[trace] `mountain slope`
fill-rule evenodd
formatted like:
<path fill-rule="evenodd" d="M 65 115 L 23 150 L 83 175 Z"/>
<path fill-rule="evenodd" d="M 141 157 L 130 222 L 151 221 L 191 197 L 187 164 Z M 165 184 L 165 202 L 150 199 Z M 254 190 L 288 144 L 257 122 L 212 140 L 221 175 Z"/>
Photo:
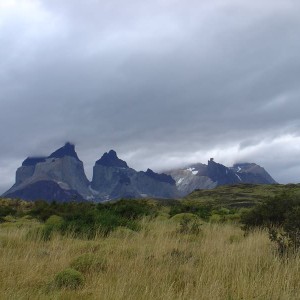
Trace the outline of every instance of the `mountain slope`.
<path fill-rule="evenodd" d="M 145 172 L 141 171 L 139 172 L 131 168 L 129 168 L 126 162 L 118 158 L 115 151 L 111 150 L 103 155 L 99 160 L 97 160 L 93 169 L 93 178 L 91 183 L 91 187 L 94 193 L 94 195 L 97 199 L 102 200 L 125 198 L 141 198 L 145 197 L 164 198 L 169 198 L 178 197 L 179 194 L 175 182 L 171 176 L 164 174 L 158 174 L 149 169 Z"/>
<path fill-rule="evenodd" d="M 30 157 L 26 159 L 16 173 L 16 183 L 3 196 L 18 197 L 28 200 L 33 200 L 38 198 L 50 201 L 53 200 L 63 201 L 77 199 L 88 199 L 92 197 L 92 195 L 89 189 L 89 182 L 84 172 L 83 164 L 79 159 L 75 151 L 75 146 L 67 142 L 65 145 L 54 152 L 47 157 Z"/>
<path fill-rule="evenodd" d="M 179 169 L 170 170 L 164 173 L 171 175 L 176 182 L 176 185 L 182 196 L 184 196 L 192 192 L 196 189 L 212 189 L 218 186 L 240 184 L 244 183 L 255 184 L 275 184 L 276 182 L 266 171 L 265 169 L 254 163 L 244 163 L 236 164 L 232 167 L 227 167 L 221 164 L 217 163 L 212 159 L 210 159 L 207 165 L 203 164 L 195 164 Z"/>

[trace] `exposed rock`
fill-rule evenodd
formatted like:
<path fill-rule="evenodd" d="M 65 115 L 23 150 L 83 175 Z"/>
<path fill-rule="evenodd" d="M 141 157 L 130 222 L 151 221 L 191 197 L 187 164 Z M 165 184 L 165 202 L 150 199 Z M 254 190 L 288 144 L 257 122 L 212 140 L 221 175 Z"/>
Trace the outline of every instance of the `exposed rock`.
<path fill-rule="evenodd" d="M 43 162 L 45 162 L 46 158 L 47 157 L 29 157 L 23 161 L 22 166 L 34 166 L 38 163 Z"/>
<path fill-rule="evenodd" d="M 197 171 L 192 171 L 191 168 L 185 168 L 183 169 L 174 170 L 167 172 L 167 173 L 171 175 L 174 179 L 176 181 L 176 185 L 181 194 L 181 196 L 184 196 L 192 192 L 196 189 L 212 189 L 214 188 L 218 185 L 207 176 L 202 176 L 197 174 L 193 174 Z"/>
<path fill-rule="evenodd" d="M 89 188 L 89 182 L 84 172 L 83 164 L 79 159 L 75 151 L 75 147 L 69 143 L 66 143 L 63 147 L 52 153 L 49 157 L 37 158 L 28 158 L 23 162 L 21 167 L 16 171 L 16 182 L 11 189 L 9 189 L 3 196 L 20 197 L 26 195 L 26 200 L 29 199 L 30 191 L 32 188 L 32 199 L 38 198 L 41 199 L 46 195 L 48 200 L 52 197 L 47 190 L 50 186 L 53 196 L 62 195 L 62 189 L 64 192 L 64 202 L 67 196 L 73 197 L 76 191 L 76 199 L 87 199 L 92 198 L 92 194 Z M 41 196 L 37 197 L 38 190 L 41 192 Z M 45 184 L 44 190 L 46 191 L 42 192 L 42 185 Z M 57 187 L 57 193 L 53 192 Z M 56 183 L 50 185 L 49 182 Z M 79 198 L 77 194 L 81 195 Z"/>
<path fill-rule="evenodd" d="M 50 155 L 48 158 L 62 158 L 68 156 L 68 157 L 72 157 L 78 160 L 80 160 L 79 159 L 75 150 L 75 146 L 72 144 L 68 142 L 64 145 L 64 146 L 60 148 L 51 154 Z"/>
<path fill-rule="evenodd" d="M 41 180 L 31 184 L 26 185 L 23 189 L 19 189 L 12 193 L 7 193 L 6 196 L 10 198 L 20 198 L 20 199 L 33 201 L 40 200 L 53 201 L 55 200 L 60 202 L 75 201 L 84 201 L 83 197 L 75 190 L 67 190 L 60 187 L 56 182 L 52 181 Z"/>
<path fill-rule="evenodd" d="M 176 182 L 176 185 L 182 196 L 184 196 L 196 189 L 212 189 L 221 185 L 227 185 L 243 183 L 256 184 L 273 184 L 277 182 L 266 172 L 264 168 L 252 163 L 235 164 L 233 167 L 229 168 L 221 164 L 217 163 L 212 159 L 210 159 L 207 165 L 203 164 L 194 164 L 187 167 L 168 171 L 166 173 L 172 176 Z"/>
<path fill-rule="evenodd" d="M 113 149 L 106 153 L 94 164 L 92 182 L 90 183 L 85 174 L 83 164 L 76 153 L 74 145 L 67 142 L 64 146 L 55 151 L 47 157 L 29 157 L 24 160 L 21 167 L 16 171 L 16 183 L 2 196 L 21 198 L 27 200 L 35 200 L 39 199 L 65 201 L 76 200 L 80 201 L 84 200 L 102 201 L 114 199 L 151 197 L 156 198 L 175 198 L 186 195 L 197 189 L 211 189 L 221 185 L 225 185 L 242 183 L 269 184 L 276 183 L 274 179 L 267 173 L 265 169 L 253 163 L 239 163 L 229 168 L 210 159 L 207 165 L 198 163 L 184 168 L 169 171 L 165 173 L 159 174 L 149 169 L 145 172 L 139 172 L 129 167 L 126 162 L 118 158 L 117 154 Z"/>
<path fill-rule="evenodd" d="M 113 150 L 110 150 L 107 154 L 107 151 L 97 162 L 96 160 L 96 165 L 101 165 L 107 167 L 128 168 L 128 166 L 126 162 L 122 160 L 117 157 L 117 153 Z"/>
<path fill-rule="evenodd" d="M 164 174 L 159 174 L 154 172 L 150 169 L 147 169 L 146 173 L 145 174 L 150 177 L 157 181 L 168 183 L 172 185 L 175 185 L 176 182 L 175 181 L 170 175 Z"/>
<path fill-rule="evenodd" d="M 227 185 L 239 183 L 240 181 L 233 171 L 221 164 L 217 163 L 212 160 L 208 160 L 207 171 L 207 175 L 212 181 L 217 183 L 218 186 L 223 185 Z"/>
<path fill-rule="evenodd" d="M 93 169 L 93 177 L 91 185 L 92 190 L 98 194 L 94 196 L 100 200 L 126 198 L 139 198 L 144 197 L 169 198 L 178 197 L 179 194 L 175 182 L 172 177 L 165 174 L 158 174 L 149 169 L 145 172 L 138 172 L 131 168 L 129 168 L 126 162 L 118 158 L 115 151 L 111 150 L 109 153 L 105 153 L 100 160 L 97 161 Z"/>
<path fill-rule="evenodd" d="M 243 182 L 257 184 L 275 184 L 277 183 L 264 168 L 254 163 L 237 163 L 231 168 L 241 179 Z"/>

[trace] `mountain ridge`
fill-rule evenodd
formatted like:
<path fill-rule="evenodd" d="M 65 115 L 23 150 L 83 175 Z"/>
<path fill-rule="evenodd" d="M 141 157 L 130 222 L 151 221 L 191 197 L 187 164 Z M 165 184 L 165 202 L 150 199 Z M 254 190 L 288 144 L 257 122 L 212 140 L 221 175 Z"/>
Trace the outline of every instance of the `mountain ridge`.
<path fill-rule="evenodd" d="M 232 167 L 227 167 L 221 164 L 215 162 L 213 158 L 211 158 L 206 165 L 200 163 L 192 164 L 182 168 L 174 169 L 164 172 L 169 175 L 170 175 L 175 179 L 177 188 L 181 193 L 183 197 L 197 189 L 212 189 L 224 185 L 230 185 L 247 183 L 250 184 L 275 184 L 277 183 L 265 169 L 254 163 L 237 163 Z"/>
<path fill-rule="evenodd" d="M 227 167 L 210 159 L 207 164 L 198 163 L 179 169 L 175 169 L 162 173 L 157 173 L 148 168 L 147 171 L 137 171 L 129 167 L 127 163 L 118 157 L 116 151 L 112 150 L 103 154 L 95 163 L 91 182 L 86 176 L 83 163 L 79 158 L 75 150 L 75 145 L 68 142 L 48 156 L 42 157 L 27 157 L 16 171 L 16 182 L 3 196 L 17 197 L 26 200 L 34 200 L 43 199 L 49 201 L 55 200 L 60 201 L 79 201 L 86 200 L 98 202 L 123 198 L 177 198 L 185 196 L 197 189 L 212 189 L 218 186 L 243 183 L 272 184 L 276 182 L 265 169 L 254 163 L 237 163 L 231 167 Z"/>

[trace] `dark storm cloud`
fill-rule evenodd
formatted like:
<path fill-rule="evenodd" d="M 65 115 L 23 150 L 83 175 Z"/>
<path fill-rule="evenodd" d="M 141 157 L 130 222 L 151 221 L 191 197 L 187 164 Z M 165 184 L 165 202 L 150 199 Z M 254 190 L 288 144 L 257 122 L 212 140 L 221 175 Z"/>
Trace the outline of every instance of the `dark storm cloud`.
<path fill-rule="evenodd" d="M 133 0 L 124 2 L 118 1 L 28 1 L 7 0 L 0 3 L 0 107 L 1 111 L 0 130 L 1 137 L 0 168 L 3 188 L 12 183 L 14 170 L 27 155 L 47 154 L 67 140 L 76 143 L 79 156 L 85 163 L 89 176 L 94 162 L 103 152 L 113 148 L 134 167 L 141 169 L 149 167 L 159 170 L 196 161 L 205 162 L 211 155 L 224 164 L 247 159 L 264 165 L 276 179 L 283 182 L 299 181 L 299 132 L 300 90 L 299 86 L 300 68 L 299 52 L 300 46 L 300 4 L 296 1 L 253 1 L 245 3 L 233 0 L 221 1 L 190 1 L 186 2 L 165 0 L 148 2 Z"/>

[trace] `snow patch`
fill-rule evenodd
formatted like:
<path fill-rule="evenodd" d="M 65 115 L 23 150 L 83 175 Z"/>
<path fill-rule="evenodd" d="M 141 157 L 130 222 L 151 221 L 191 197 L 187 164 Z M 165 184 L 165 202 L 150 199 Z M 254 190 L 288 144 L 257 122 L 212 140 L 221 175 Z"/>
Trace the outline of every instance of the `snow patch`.
<path fill-rule="evenodd" d="M 184 179 L 185 178 L 181 178 L 177 181 L 177 185 L 181 184 Z"/>
<path fill-rule="evenodd" d="M 238 178 L 241 182 L 242 180 L 239 175 L 235 174 Z"/>
<path fill-rule="evenodd" d="M 198 174 L 198 170 L 197 172 L 195 168 L 191 168 L 191 167 L 185 170 L 192 172 L 193 175 L 197 175 Z"/>

